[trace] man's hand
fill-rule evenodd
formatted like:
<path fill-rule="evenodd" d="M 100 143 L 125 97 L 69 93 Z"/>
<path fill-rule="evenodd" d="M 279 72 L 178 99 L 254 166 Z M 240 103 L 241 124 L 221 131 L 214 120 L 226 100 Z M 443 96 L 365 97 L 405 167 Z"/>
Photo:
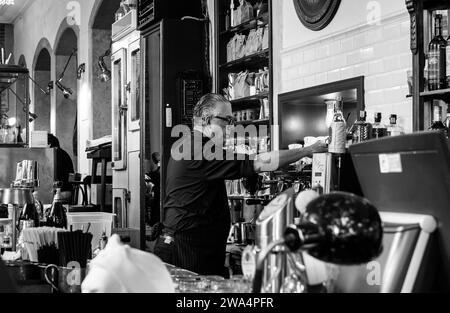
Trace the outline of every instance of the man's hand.
<path fill-rule="evenodd" d="M 328 145 L 323 141 L 319 141 L 309 147 L 311 149 L 312 153 L 312 154 L 319 153 L 323 153 L 328 152 Z"/>

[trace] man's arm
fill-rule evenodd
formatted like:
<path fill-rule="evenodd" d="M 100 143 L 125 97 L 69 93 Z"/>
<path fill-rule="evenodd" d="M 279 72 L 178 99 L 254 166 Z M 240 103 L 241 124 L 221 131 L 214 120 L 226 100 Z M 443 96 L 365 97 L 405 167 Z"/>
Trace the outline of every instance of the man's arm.
<path fill-rule="evenodd" d="M 257 173 L 274 171 L 296 162 L 300 160 L 305 157 L 309 157 L 316 153 L 328 152 L 327 145 L 323 142 L 320 141 L 315 144 L 309 147 L 301 149 L 286 150 L 278 151 L 274 151 L 261 154 L 256 157 L 254 161 L 254 168 Z"/>

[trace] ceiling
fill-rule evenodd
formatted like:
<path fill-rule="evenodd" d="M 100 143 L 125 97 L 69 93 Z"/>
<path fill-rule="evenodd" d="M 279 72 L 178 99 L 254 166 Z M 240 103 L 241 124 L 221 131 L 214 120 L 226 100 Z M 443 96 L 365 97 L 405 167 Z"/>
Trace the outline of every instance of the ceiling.
<path fill-rule="evenodd" d="M 9 24 L 13 23 L 16 18 L 27 9 L 32 2 L 32 0 L 14 0 L 14 4 L 12 5 L 0 5 L 0 23 L 4 23 Z"/>

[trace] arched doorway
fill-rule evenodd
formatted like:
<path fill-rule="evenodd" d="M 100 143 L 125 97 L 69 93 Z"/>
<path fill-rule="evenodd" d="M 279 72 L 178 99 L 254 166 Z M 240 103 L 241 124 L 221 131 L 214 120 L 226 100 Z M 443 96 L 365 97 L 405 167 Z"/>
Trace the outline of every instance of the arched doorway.
<path fill-rule="evenodd" d="M 110 55 L 104 56 L 111 47 L 111 25 L 114 23 L 115 13 L 120 6 L 120 0 L 99 0 L 94 7 L 90 22 L 92 46 L 91 44 L 92 66 L 92 101 L 93 105 L 92 109 L 93 117 L 93 138 L 99 138 L 112 133 L 111 128 L 111 81 L 102 81 L 99 77 L 100 71 L 99 62 L 102 56 L 107 68 L 110 69 L 111 59 Z"/>
<path fill-rule="evenodd" d="M 19 101 L 15 98 L 13 99 L 15 100 L 10 103 L 15 103 L 15 115 L 21 123 L 22 127 L 24 127 L 27 119 L 26 114 L 24 110 L 24 105 Z M 19 97 L 24 97 L 25 93 L 26 84 L 24 79 L 19 79 L 16 84 L 16 92 Z M 19 59 L 17 64 L 22 67 L 27 68 L 27 64 L 24 55 L 20 55 Z"/>
<path fill-rule="evenodd" d="M 51 55 L 48 49 L 38 47 L 36 53 L 33 74 L 33 78 L 38 86 L 34 85 L 34 105 L 33 107 L 34 111 L 38 116 L 34 123 L 34 130 L 39 131 L 45 131 L 50 132 L 51 97 L 45 93 L 48 84 L 51 80 Z"/>
<path fill-rule="evenodd" d="M 69 155 L 73 162 L 75 170 L 77 170 L 78 139 L 77 124 L 77 98 L 78 94 L 77 69 L 77 59 L 78 37 L 76 32 L 70 27 L 62 27 L 58 38 L 55 45 L 55 85 L 56 97 L 55 120 L 55 128 L 56 136 L 59 140 L 61 146 Z"/>

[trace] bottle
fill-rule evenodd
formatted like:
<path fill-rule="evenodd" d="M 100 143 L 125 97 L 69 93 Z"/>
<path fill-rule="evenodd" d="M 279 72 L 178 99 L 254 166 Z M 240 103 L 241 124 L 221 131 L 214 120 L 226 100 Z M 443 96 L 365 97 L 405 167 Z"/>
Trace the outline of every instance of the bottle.
<path fill-rule="evenodd" d="M 65 210 L 62 203 L 61 188 L 62 183 L 57 182 L 59 183 L 55 183 L 56 189 L 56 193 L 55 193 L 53 201 L 51 210 L 49 215 L 47 218 L 47 226 L 51 227 L 62 228 L 67 228 L 67 218 Z"/>
<path fill-rule="evenodd" d="M 16 142 L 19 143 L 23 143 L 22 134 L 21 126 L 19 124 L 16 128 L 16 137 L 17 135 Z"/>
<path fill-rule="evenodd" d="M 446 52 L 446 87 L 449 88 L 450 88 L 450 28 L 449 30 L 449 35 L 447 39 Z"/>
<path fill-rule="evenodd" d="M 230 7 L 230 23 L 231 27 L 232 27 L 236 26 L 235 21 L 234 8 L 235 10 L 234 0 L 231 0 Z"/>
<path fill-rule="evenodd" d="M 381 123 L 382 119 L 382 114 L 378 112 L 379 113 L 375 113 L 374 124 L 373 123 L 372 134 L 372 138 L 375 139 L 376 139 L 388 136 L 387 135 L 387 129 L 385 125 Z"/>
<path fill-rule="evenodd" d="M 393 114 L 390 117 L 390 124 L 387 128 L 388 136 L 392 137 L 393 136 L 399 136 L 404 134 L 404 132 L 402 128 L 397 124 L 397 115 Z"/>
<path fill-rule="evenodd" d="M 429 49 L 428 76 L 428 87 L 429 91 L 441 89 L 445 89 L 446 85 L 446 52 L 447 42 L 442 36 L 442 15 L 437 14 L 435 18 L 435 36 L 431 41 L 429 45 Z"/>
<path fill-rule="evenodd" d="M 366 111 L 360 111 L 360 114 L 358 119 L 353 128 L 352 139 L 352 143 L 354 144 L 370 140 L 372 137 L 372 126 L 370 123 L 366 122 L 367 116 L 367 115 Z"/>
<path fill-rule="evenodd" d="M 230 10 L 227 10 L 225 17 L 225 30 L 227 30 L 231 28 L 231 15 Z"/>
<path fill-rule="evenodd" d="M 331 141 L 329 145 L 329 152 L 336 154 L 344 154 L 346 151 L 347 126 L 342 110 L 343 106 L 343 102 L 342 98 L 337 98 L 335 104 L 335 113 L 330 128 L 330 135 Z"/>
<path fill-rule="evenodd" d="M 433 110 L 433 121 L 429 129 L 431 131 L 439 131 L 445 133 L 447 136 L 447 130 L 443 122 L 442 121 L 442 107 L 439 105 L 434 105 Z"/>
<path fill-rule="evenodd" d="M 450 138 L 450 105 L 448 105 L 447 108 L 446 120 L 445 120 L 444 124 L 447 130 L 447 138 Z"/>

